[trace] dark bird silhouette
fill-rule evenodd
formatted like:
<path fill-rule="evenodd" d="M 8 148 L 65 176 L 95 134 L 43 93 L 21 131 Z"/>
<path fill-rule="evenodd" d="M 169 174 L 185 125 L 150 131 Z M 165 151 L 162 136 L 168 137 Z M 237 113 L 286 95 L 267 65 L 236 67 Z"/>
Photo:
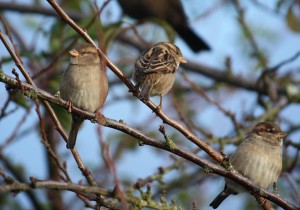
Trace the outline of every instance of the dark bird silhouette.
<path fill-rule="evenodd" d="M 207 43 L 192 30 L 188 25 L 187 19 L 182 6 L 180 0 L 162 0 L 158 1 L 154 0 L 117 0 L 122 8 L 124 13 L 136 19 L 140 20 L 152 17 L 158 18 L 164 20 L 173 27 L 178 34 L 188 45 L 194 52 L 197 52 L 207 50 L 211 50 Z"/>

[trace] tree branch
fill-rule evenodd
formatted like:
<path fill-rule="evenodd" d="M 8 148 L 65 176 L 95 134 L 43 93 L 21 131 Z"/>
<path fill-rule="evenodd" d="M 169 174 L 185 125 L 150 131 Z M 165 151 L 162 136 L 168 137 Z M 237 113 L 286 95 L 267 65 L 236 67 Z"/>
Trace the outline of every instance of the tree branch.
<path fill-rule="evenodd" d="M 0 11 L 9 11 L 23 13 L 31 13 L 40 15 L 44 15 L 49 16 L 58 17 L 57 13 L 52 10 L 51 9 L 39 6 L 36 6 L 24 4 L 8 3 L 4 2 L 0 2 Z M 67 11 L 67 13 L 73 20 L 78 21 L 82 20 L 87 18 L 88 16 L 83 13 L 81 13 L 73 11 Z"/>
<path fill-rule="evenodd" d="M 258 195 L 267 199 L 288 210 L 293 210 L 297 208 L 276 194 L 272 193 L 267 190 L 257 186 L 248 179 L 244 177 L 235 171 L 228 171 L 223 168 L 204 159 L 194 154 L 193 152 L 182 149 L 178 147 L 169 147 L 165 142 L 154 139 L 147 136 L 138 130 L 127 125 L 127 124 L 107 118 L 103 116 L 103 117 L 99 123 L 104 126 L 112 128 L 120 131 L 138 139 L 144 145 L 148 145 L 170 152 L 183 158 L 205 169 L 207 169 L 206 171 L 214 173 L 230 179 L 240 184 L 245 187 L 249 191 L 254 193 L 252 194 Z M 21 84 L 24 88 L 24 94 L 32 92 L 35 97 L 47 100 L 58 105 L 62 106 L 67 109 L 68 103 L 59 98 L 55 97 L 48 93 L 44 91 L 26 83 L 21 82 Z M 0 81 L 5 83 L 15 88 L 20 88 L 17 80 L 4 74 L 0 72 Z M 79 109 L 74 106 L 72 111 L 74 111 L 84 116 L 89 119 L 95 119 L 96 115 Z M 220 156 L 222 155 L 214 151 L 216 153 Z"/>
<path fill-rule="evenodd" d="M 258 86 L 255 78 L 250 79 L 248 78 L 244 78 L 239 75 L 235 75 L 229 74 L 225 69 L 221 69 L 208 66 L 190 61 L 188 63 L 182 65 L 186 70 L 192 72 L 204 75 L 205 76 L 218 82 L 223 82 L 227 84 L 235 87 L 242 88 L 247 90 L 256 92 L 260 94 L 267 95 L 268 91 L 262 87 Z M 59 16 L 54 11 L 47 8 L 35 8 L 27 9 L 28 6 L 21 4 L 0 3 L 0 10 L 7 10 L 21 12 L 33 13 L 42 15 L 55 16 Z M 124 34 L 120 34 L 117 36 L 117 40 L 130 45 L 137 49 L 141 51 L 145 50 L 146 45 L 129 37 Z M 66 12 L 70 18 L 76 21 L 82 20 L 88 17 L 80 13 L 76 12 L 72 13 L 73 12 Z M 278 92 L 280 95 L 289 96 L 288 92 L 285 87 L 278 86 Z M 291 100 L 295 102 L 299 102 L 300 98 L 295 99 L 291 98 Z M 47 2 L 51 4 L 51 0 Z"/>

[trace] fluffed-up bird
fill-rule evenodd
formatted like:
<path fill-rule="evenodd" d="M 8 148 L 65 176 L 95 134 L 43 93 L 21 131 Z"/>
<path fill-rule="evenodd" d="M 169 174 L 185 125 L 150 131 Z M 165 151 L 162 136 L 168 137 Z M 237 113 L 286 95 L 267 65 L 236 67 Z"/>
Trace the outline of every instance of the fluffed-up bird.
<path fill-rule="evenodd" d="M 93 45 L 88 43 L 85 43 L 80 45 L 76 48 L 70 51 L 71 58 L 69 65 L 63 74 L 61 82 L 60 91 L 61 97 L 65 100 L 69 102 L 73 105 L 84 110 L 95 113 L 102 107 L 106 99 L 108 92 L 108 83 L 106 74 L 105 67 L 101 65 L 100 59 L 96 49 Z M 73 149 L 75 145 L 78 131 L 80 127 L 84 120 L 85 119 L 76 113 L 72 113 L 72 120 L 71 129 L 68 140 L 67 144 L 67 148 Z"/>
<path fill-rule="evenodd" d="M 278 125 L 268 122 L 259 122 L 253 129 L 248 136 L 238 147 L 234 154 L 229 159 L 234 169 L 258 185 L 265 189 L 269 188 L 272 184 L 277 182 L 282 170 L 282 151 L 283 139 L 288 135 L 281 131 Z M 230 195 L 235 195 L 246 190 L 242 186 L 229 179 L 225 179 L 225 186 L 223 191 L 209 205 L 215 209 Z"/>

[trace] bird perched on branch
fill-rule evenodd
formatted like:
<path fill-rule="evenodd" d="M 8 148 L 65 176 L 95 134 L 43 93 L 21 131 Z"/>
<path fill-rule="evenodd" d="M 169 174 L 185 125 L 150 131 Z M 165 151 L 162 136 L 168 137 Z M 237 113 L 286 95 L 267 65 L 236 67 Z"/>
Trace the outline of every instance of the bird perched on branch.
<path fill-rule="evenodd" d="M 230 158 L 230 163 L 232 164 L 233 168 L 256 184 L 266 189 L 270 187 L 272 184 L 277 182 L 277 180 L 281 173 L 282 169 L 282 148 L 283 140 L 287 135 L 286 133 L 282 132 L 278 126 L 272 123 L 266 122 L 261 122 L 256 125 L 248 136 L 238 147 L 236 151 Z M 226 184 L 224 190 L 214 199 L 210 205 L 212 207 L 215 209 L 231 194 L 235 195 L 246 190 L 243 187 L 237 183 L 229 179 L 225 179 Z"/>
<path fill-rule="evenodd" d="M 65 71 L 62 77 L 60 90 L 61 96 L 64 100 L 69 101 L 73 105 L 84 110 L 95 113 L 102 107 L 106 99 L 108 92 L 108 83 L 106 74 L 105 69 L 101 64 L 99 56 L 96 49 L 93 45 L 88 43 L 85 43 L 80 45 L 76 48 L 70 51 L 71 56 L 70 63 L 68 67 Z M 78 114 L 72 112 L 72 120 L 71 129 L 68 140 L 67 144 L 67 148 L 73 149 L 75 145 L 78 131 L 80 127 L 84 120 L 85 119 Z"/>
<path fill-rule="evenodd" d="M 167 22 L 189 46 L 195 53 L 202 50 L 211 50 L 207 43 L 192 30 L 188 25 L 187 19 L 182 6 L 180 0 L 159 0 L 161 1 L 153 0 L 118 0 L 120 5 L 122 8 L 124 13 L 136 19 L 141 20 L 153 17 L 158 18 Z"/>
<path fill-rule="evenodd" d="M 169 92 L 173 85 L 176 77 L 176 71 L 180 64 L 181 63 L 186 63 L 186 60 L 184 59 L 180 50 L 178 47 L 168 42 L 160 42 L 155 45 L 151 48 L 142 53 L 142 54 L 136 61 L 135 65 L 135 69 L 133 73 L 133 78 L 136 83 L 136 87 L 141 89 L 139 96 L 142 99 L 147 99 L 152 96 L 160 95 L 160 103 L 158 107 L 160 109 L 162 106 L 162 96 Z"/>

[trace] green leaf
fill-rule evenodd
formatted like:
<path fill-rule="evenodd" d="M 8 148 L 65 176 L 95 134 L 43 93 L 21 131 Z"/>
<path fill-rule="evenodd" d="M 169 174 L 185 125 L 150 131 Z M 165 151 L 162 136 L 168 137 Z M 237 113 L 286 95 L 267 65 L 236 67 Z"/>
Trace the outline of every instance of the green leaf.
<path fill-rule="evenodd" d="M 294 3 L 290 5 L 290 6 L 286 15 L 286 21 L 288 26 L 292 31 L 300 33 L 300 17 L 299 13 L 298 16 L 296 12 L 297 9 L 300 10 L 300 1 L 294 1 Z"/>
<path fill-rule="evenodd" d="M 9 92 L 9 96 L 10 100 L 15 102 L 18 105 L 26 109 L 27 111 L 29 108 L 29 107 L 27 99 L 20 91 L 16 90 L 12 90 L 10 91 Z"/>

